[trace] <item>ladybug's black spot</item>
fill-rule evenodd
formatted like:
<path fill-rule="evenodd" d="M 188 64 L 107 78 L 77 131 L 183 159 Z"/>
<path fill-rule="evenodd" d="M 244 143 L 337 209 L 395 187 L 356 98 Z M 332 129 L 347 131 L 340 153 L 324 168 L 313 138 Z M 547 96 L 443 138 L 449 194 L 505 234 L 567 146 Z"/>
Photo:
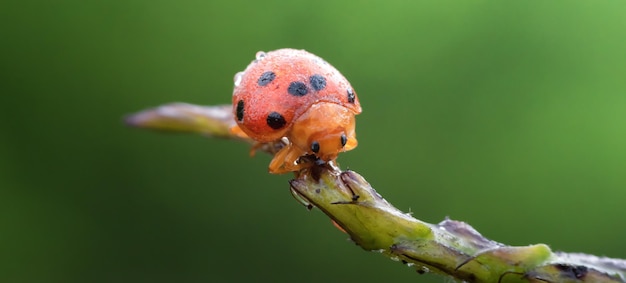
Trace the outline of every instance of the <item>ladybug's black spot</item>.
<path fill-rule="evenodd" d="M 298 81 L 294 81 L 293 83 L 292 81 L 288 87 L 288 93 L 295 96 L 303 96 L 307 94 L 308 93 L 308 89 L 305 83 Z"/>
<path fill-rule="evenodd" d="M 243 100 L 239 100 L 237 104 L 236 111 L 236 116 L 238 121 L 242 121 L 244 114 L 244 102 Z"/>
<path fill-rule="evenodd" d="M 311 144 L 311 151 L 315 152 L 313 153 L 318 153 L 320 149 L 320 145 L 319 142 L 315 141 L 314 140 Z"/>
<path fill-rule="evenodd" d="M 266 71 L 260 76 L 257 82 L 258 85 L 261 86 L 265 86 L 274 80 L 276 77 L 275 73 L 271 71 Z"/>
<path fill-rule="evenodd" d="M 280 114 L 277 112 L 272 112 L 267 116 L 266 121 L 269 127 L 270 127 L 277 130 L 285 126 L 286 122 L 285 118 Z"/>
<path fill-rule="evenodd" d="M 347 91 L 347 96 L 348 102 L 354 104 L 355 102 L 355 95 L 352 89 L 350 88 L 348 88 Z"/>
<path fill-rule="evenodd" d="M 315 91 L 319 91 L 324 89 L 326 86 L 326 80 L 323 76 L 316 74 L 310 77 L 310 83 L 312 87 Z"/>

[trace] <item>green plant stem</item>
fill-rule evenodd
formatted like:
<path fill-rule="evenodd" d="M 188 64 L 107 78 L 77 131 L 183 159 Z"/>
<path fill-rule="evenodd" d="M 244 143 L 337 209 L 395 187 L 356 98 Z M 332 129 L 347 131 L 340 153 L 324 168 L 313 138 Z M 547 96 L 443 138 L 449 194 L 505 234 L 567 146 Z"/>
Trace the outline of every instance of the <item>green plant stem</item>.
<path fill-rule="evenodd" d="M 431 224 L 420 221 L 394 207 L 380 196 L 363 177 L 352 171 L 342 171 L 327 167 L 302 172 L 296 179 L 290 182 L 292 189 L 304 202 L 320 209 L 347 232 L 353 241 L 364 249 L 370 251 L 377 251 L 393 259 L 415 267 L 419 273 L 433 272 L 450 276 L 455 279 L 467 282 L 623 282 L 626 269 L 626 261 L 579 254 L 555 253 L 546 245 L 542 244 L 519 247 L 508 246 L 487 239 L 466 223 L 447 219 L 438 224 Z"/>
<path fill-rule="evenodd" d="M 352 171 L 342 171 L 331 163 L 299 171 L 290 183 L 292 192 L 298 200 L 309 208 L 318 207 L 348 234 L 353 241 L 365 250 L 378 252 L 392 259 L 414 267 L 418 273 L 432 272 L 449 276 L 457 280 L 467 282 L 626 282 L 626 260 L 607 258 L 584 254 L 554 252 L 545 244 L 518 247 L 505 245 L 485 238 L 467 223 L 447 219 L 438 224 L 431 224 L 420 221 L 394 207 L 375 191 L 363 177 Z M 242 139 L 231 135 L 228 129 L 234 124 L 230 105 L 214 106 L 197 106 L 188 104 L 174 103 L 143 111 L 128 117 L 126 121 L 131 126 L 153 129 L 197 133 L 216 137 Z M 273 146 L 259 148 L 272 153 Z"/>

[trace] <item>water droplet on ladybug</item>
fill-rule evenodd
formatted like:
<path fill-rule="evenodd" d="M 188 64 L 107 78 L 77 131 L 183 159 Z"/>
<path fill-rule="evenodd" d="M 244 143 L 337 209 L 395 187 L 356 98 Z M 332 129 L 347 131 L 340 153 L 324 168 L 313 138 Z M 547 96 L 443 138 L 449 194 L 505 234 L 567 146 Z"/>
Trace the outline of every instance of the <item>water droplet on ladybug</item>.
<path fill-rule="evenodd" d="M 256 60 L 262 60 L 265 56 L 266 58 L 266 53 L 262 51 L 258 51 L 255 56 L 256 58 Z"/>
<path fill-rule="evenodd" d="M 237 87 L 239 86 L 242 80 L 244 72 L 239 72 L 235 74 L 234 79 L 234 86 Z"/>

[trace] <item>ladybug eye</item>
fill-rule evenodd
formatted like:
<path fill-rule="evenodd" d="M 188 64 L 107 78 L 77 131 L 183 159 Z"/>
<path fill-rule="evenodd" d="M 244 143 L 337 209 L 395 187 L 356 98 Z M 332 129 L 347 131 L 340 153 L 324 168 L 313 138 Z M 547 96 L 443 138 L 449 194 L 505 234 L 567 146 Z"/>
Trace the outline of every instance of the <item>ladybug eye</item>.
<path fill-rule="evenodd" d="M 313 153 L 318 153 L 320 149 L 320 147 L 319 142 L 315 141 L 314 140 L 311 144 L 311 151 L 315 152 Z"/>
<path fill-rule="evenodd" d="M 342 134 L 340 140 L 341 138 L 341 146 L 343 147 L 345 146 L 347 142 L 347 138 L 345 134 Z"/>

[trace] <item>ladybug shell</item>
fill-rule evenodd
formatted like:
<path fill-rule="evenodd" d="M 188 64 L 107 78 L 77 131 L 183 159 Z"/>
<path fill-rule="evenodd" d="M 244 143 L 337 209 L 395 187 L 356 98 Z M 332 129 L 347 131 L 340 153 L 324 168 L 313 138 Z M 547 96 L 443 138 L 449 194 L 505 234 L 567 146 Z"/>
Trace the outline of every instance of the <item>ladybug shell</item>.
<path fill-rule="evenodd" d="M 341 73 L 328 63 L 319 57 L 303 50 L 287 49 L 281 49 L 265 53 L 259 52 L 256 59 L 242 72 L 238 73 L 235 77 L 235 86 L 233 96 L 233 112 L 237 123 L 242 130 L 253 139 L 259 142 L 269 142 L 277 140 L 285 136 L 295 121 L 314 104 L 320 102 L 332 102 L 347 108 L 356 115 L 362 112 L 359 101 L 349 82 Z"/>

